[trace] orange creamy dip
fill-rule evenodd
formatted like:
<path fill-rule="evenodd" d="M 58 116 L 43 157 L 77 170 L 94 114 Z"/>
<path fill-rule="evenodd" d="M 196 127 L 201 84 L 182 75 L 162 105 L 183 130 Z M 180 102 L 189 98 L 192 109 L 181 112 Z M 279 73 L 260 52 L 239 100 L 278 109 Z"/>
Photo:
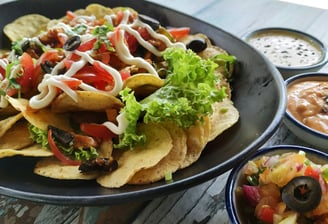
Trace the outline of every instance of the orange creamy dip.
<path fill-rule="evenodd" d="M 273 31 L 267 32 L 261 32 L 255 35 L 248 39 L 248 42 L 256 48 L 261 52 L 272 62 L 277 66 L 290 67 L 301 67 L 313 65 L 319 62 L 322 58 L 322 54 L 318 45 L 314 42 L 296 33 L 292 33 L 287 31 Z"/>
<path fill-rule="evenodd" d="M 288 97 L 287 106 L 288 111 L 299 121 L 311 128 L 324 133 L 328 134 L 328 81 L 303 81 L 305 82 L 300 82 L 290 85 L 287 90 Z"/>

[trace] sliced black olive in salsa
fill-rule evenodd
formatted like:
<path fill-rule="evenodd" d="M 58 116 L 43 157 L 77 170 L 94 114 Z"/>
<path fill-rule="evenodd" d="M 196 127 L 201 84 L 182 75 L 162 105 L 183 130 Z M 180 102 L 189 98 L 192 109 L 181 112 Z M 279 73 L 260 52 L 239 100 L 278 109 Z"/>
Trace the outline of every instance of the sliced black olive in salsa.
<path fill-rule="evenodd" d="M 302 213 L 310 211 L 316 208 L 320 204 L 322 194 L 321 187 L 318 181 L 312 177 L 308 176 L 300 176 L 292 179 L 282 190 L 282 199 L 290 209 Z"/>

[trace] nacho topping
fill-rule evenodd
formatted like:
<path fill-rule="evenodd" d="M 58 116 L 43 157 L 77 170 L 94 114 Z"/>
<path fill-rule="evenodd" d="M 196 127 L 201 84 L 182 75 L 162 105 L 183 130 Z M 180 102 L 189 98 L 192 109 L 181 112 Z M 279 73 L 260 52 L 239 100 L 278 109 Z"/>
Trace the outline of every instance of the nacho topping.
<path fill-rule="evenodd" d="M 170 181 L 174 180 L 173 173 L 192 164 L 198 160 L 207 143 L 215 138 L 238 121 L 239 115 L 231 100 L 231 89 L 229 85 L 232 75 L 235 58 L 219 47 L 212 44 L 209 38 L 203 34 L 190 34 L 190 27 L 163 27 L 160 22 L 145 15 L 140 15 L 134 9 L 126 7 L 109 8 L 98 4 L 90 4 L 86 8 L 73 11 L 67 11 L 66 16 L 56 20 L 44 19 L 39 28 L 35 23 L 27 23 L 33 18 L 43 18 L 33 15 L 27 15 L 6 26 L 6 33 L 13 41 L 11 51 L 0 55 L 0 123 L 5 125 L 0 126 L 0 157 L 7 157 L 17 155 L 46 157 L 37 162 L 34 172 L 39 175 L 59 179 L 95 179 L 102 187 L 117 188 L 129 184 L 147 184 L 169 177 Z M 27 28 L 22 30 L 22 36 L 12 35 L 10 30 L 20 28 L 24 22 L 34 31 L 29 33 Z M 14 144 L 13 131 L 22 144 Z"/>

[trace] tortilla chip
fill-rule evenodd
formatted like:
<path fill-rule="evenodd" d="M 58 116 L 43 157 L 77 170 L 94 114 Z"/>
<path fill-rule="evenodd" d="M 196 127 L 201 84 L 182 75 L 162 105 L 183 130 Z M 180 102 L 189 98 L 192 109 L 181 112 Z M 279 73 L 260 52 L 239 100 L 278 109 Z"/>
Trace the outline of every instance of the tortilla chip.
<path fill-rule="evenodd" d="M 147 96 L 154 92 L 158 89 L 162 87 L 164 84 L 164 80 L 161 79 L 151 74 L 145 73 L 140 73 L 129 77 L 129 78 L 124 81 L 123 88 L 127 87 L 133 90 L 136 97 L 140 97 L 142 98 Z"/>
<path fill-rule="evenodd" d="M 30 134 L 28 128 L 28 123 L 24 120 L 22 121 L 16 122 L 4 135 L 0 137 L 0 150 L 3 149 L 11 149 L 18 150 L 33 144 L 33 140 L 30 138 Z"/>
<path fill-rule="evenodd" d="M 71 128 L 69 122 L 69 117 L 65 114 L 59 114 L 53 113 L 50 109 L 46 108 L 35 111 L 30 109 L 28 109 L 28 100 L 24 99 L 17 99 L 9 97 L 8 99 L 12 106 L 14 106 L 17 110 L 21 111 L 25 119 L 31 124 L 43 130 L 47 130 L 48 126 L 48 124 L 66 131 L 71 130 Z"/>
<path fill-rule="evenodd" d="M 224 101 L 213 104 L 213 113 L 210 117 L 210 131 L 209 140 L 207 141 L 212 141 L 224 131 L 228 129 L 234 125 L 238 120 L 239 118 L 239 114 L 238 110 L 234 107 L 232 101 L 228 99 L 225 99 Z"/>
<path fill-rule="evenodd" d="M 94 4 L 90 4 L 84 9 L 92 15 L 96 16 L 97 19 L 102 18 L 106 16 L 106 15 L 110 15 L 114 14 L 113 10 L 112 9 L 99 4 L 93 3 Z"/>
<path fill-rule="evenodd" d="M 193 163 L 198 160 L 202 152 L 208 141 L 210 130 L 210 126 L 209 119 L 210 118 L 206 117 L 203 123 L 198 123 L 200 124 L 191 127 L 186 130 L 187 140 L 187 153 L 184 160 L 182 166 L 181 164 L 180 168 L 184 168 L 189 166 Z"/>
<path fill-rule="evenodd" d="M 23 114 L 22 113 L 18 113 L 17 115 L 12 116 L 0 121 L 0 137 L 2 137 L 15 123 L 23 117 Z"/>
<path fill-rule="evenodd" d="M 66 165 L 64 164 L 56 158 L 54 157 L 48 157 L 50 158 L 45 158 L 38 161 L 34 169 L 34 173 L 43 176 L 55 179 L 74 180 L 89 180 L 97 178 L 99 176 L 98 172 L 81 173 L 79 170 L 79 166 L 73 165 Z"/>
<path fill-rule="evenodd" d="M 187 150 L 187 137 L 185 131 L 177 126 L 176 124 L 172 123 L 163 123 L 162 125 L 169 131 L 172 141 L 173 146 L 171 150 L 168 155 L 163 158 L 160 162 L 153 167 L 147 169 L 143 169 L 137 172 L 132 178 L 129 182 L 129 184 L 146 184 L 155 182 L 164 178 L 166 174 L 170 173 L 174 173 L 183 163 Z"/>
<path fill-rule="evenodd" d="M 34 144 L 36 145 L 29 146 L 29 147 L 17 150 L 9 148 L 5 149 L 0 149 L 0 158 L 15 156 L 20 155 L 20 156 L 35 157 L 45 157 L 52 156 L 53 154 L 52 152 L 47 149 L 42 148 L 40 145 Z"/>
<path fill-rule="evenodd" d="M 6 36 L 12 41 L 17 41 L 23 38 L 28 38 L 33 37 L 38 35 L 41 31 L 46 30 L 48 22 L 50 21 L 50 19 L 41 15 L 37 14 L 29 14 L 20 17 L 13 21 L 13 22 L 6 25 L 3 30 Z"/>
<path fill-rule="evenodd" d="M 52 103 L 51 108 L 52 111 L 57 113 L 61 112 L 78 111 L 94 111 L 98 112 L 113 108 L 120 108 L 124 106 L 120 100 L 114 96 L 107 94 L 97 92 L 89 91 L 76 91 L 77 97 L 77 102 L 72 99 L 71 97 L 64 93 L 60 94 Z"/>
<path fill-rule="evenodd" d="M 118 159 L 118 168 L 114 171 L 108 174 L 100 176 L 96 181 L 102 186 L 112 188 L 118 188 L 126 184 L 132 178 L 134 174 L 142 169 L 146 169 L 154 166 L 169 153 L 172 148 L 172 139 L 169 133 L 162 125 L 148 123 L 139 125 L 138 130 L 146 135 L 147 141 L 145 145 L 140 146 L 124 151 Z"/>

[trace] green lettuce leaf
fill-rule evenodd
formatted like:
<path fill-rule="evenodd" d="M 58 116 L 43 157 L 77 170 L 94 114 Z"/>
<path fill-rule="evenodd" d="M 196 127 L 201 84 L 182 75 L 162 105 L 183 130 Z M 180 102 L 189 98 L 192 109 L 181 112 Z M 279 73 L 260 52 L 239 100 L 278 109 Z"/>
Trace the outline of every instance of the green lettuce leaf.
<path fill-rule="evenodd" d="M 144 137 L 139 136 L 136 132 L 136 128 L 137 124 L 140 120 L 145 123 L 150 122 L 158 123 L 168 120 L 173 121 L 183 128 L 188 128 L 193 125 L 198 121 L 203 121 L 204 117 L 212 113 L 212 103 L 220 101 L 226 97 L 225 88 L 217 89 L 217 83 L 220 77 L 214 71 L 218 65 L 211 60 L 204 60 L 191 50 L 184 50 L 180 48 L 167 48 L 163 55 L 164 60 L 168 63 L 167 76 L 163 87 L 139 102 L 134 98 L 133 92 L 125 89 L 120 93 L 126 106 L 123 110 L 126 115 L 128 122 L 128 127 L 124 133 L 120 136 L 120 141 L 125 140 L 124 143 L 118 143 L 115 147 L 133 146 L 134 144 L 138 144 L 139 140 L 145 141 Z"/>

